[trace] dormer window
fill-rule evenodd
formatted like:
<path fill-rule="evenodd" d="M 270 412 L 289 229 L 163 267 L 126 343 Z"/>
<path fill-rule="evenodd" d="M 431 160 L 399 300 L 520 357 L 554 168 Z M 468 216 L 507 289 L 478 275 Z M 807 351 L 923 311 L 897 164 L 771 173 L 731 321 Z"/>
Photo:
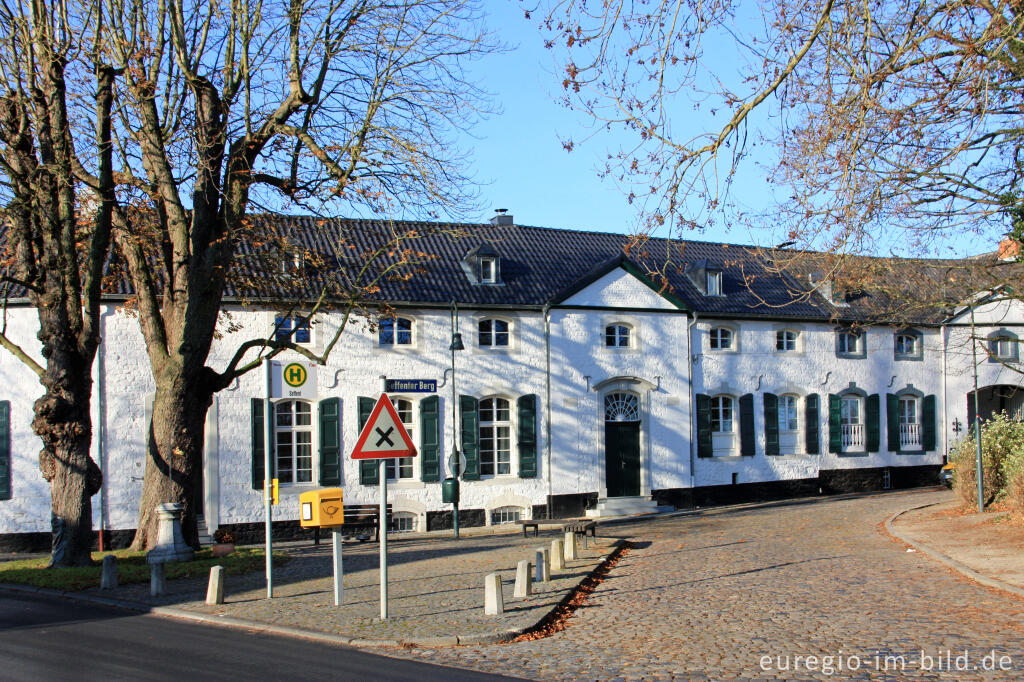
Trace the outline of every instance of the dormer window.
<path fill-rule="evenodd" d="M 497 250 L 489 243 L 485 242 L 469 251 L 463 259 L 462 267 L 470 282 L 479 285 L 500 285 L 502 281 L 501 276 L 501 258 Z"/>
<path fill-rule="evenodd" d="M 722 296 L 722 271 L 708 270 L 706 273 L 706 292 L 708 296 Z"/>
<path fill-rule="evenodd" d="M 481 283 L 487 283 L 492 284 L 496 282 L 496 264 L 494 258 L 486 257 L 480 259 L 480 279 Z"/>

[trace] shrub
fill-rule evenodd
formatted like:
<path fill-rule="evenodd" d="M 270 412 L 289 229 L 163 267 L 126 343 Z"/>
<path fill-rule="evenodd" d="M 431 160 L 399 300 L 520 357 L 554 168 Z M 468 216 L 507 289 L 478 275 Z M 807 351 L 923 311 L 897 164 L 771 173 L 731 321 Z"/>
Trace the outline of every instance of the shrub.
<path fill-rule="evenodd" d="M 1024 423 L 1010 418 L 1003 412 L 982 423 L 981 430 L 983 474 L 983 498 L 986 505 L 997 500 L 1005 500 L 1018 511 L 1024 511 Z M 977 501 L 976 464 L 976 441 L 972 434 L 954 444 L 950 454 L 950 461 L 956 465 L 953 484 L 954 489 L 965 506 L 975 506 Z"/>

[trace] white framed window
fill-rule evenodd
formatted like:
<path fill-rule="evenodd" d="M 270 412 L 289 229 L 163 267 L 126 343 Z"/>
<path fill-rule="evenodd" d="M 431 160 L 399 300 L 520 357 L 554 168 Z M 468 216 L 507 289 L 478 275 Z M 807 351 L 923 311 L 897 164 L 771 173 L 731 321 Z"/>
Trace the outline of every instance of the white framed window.
<path fill-rule="evenodd" d="M 706 290 L 708 296 L 721 296 L 723 291 L 722 286 L 722 271 L 708 270 L 706 273 Z"/>
<path fill-rule="evenodd" d="M 515 523 L 521 520 L 523 511 L 520 507 L 514 506 L 503 506 L 492 510 L 490 514 L 490 519 L 491 525 L 499 525 Z"/>
<path fill-rule="evenodd" d="M 378 341 L 380 346 L 408 346 L 413 344 L 413 320 L 403 317 L 394 317 L 396 318 L 380 319 L 378 327 Z"/>
<path fill-rule="evenodd" d="M 386 474 L 389 481 L 412 480 L 414 475 L 414 458 L 409 457 L 405 458 L 390 458 L 385 461 Z M 414 439 L 414 406 L 412 400 L 391 397 L 392 402 L 401 421 L 411 439 Z"/>
<path fill-rule="evenodd" d="M 490 257 L 482 257 L 480 261 L 481 283 L 495 283 L 497 278 L 496 275 L 496 266 L 495 259 Z"/>
<path fill-rule="evenodd" d="M 479 440 L 480 472 L 481 476 L 498 476 L 512 474 L 511 459 L 511 437 L 512 429 L 510 403 L 507 399 L 499 397 L 482 399 L 479 404 Z"/>
<path fill-rule="evenodd" d="M 308 484 L 313 482 L 313 438 L 312 405 L 305 401 L 281 401 L 274 404 L 275 418 L 275 454 L 279 484 Z"/>
<path fill-rule="evenodd" d="M 709 337 L 709 347 L 713 350 L 731 350 L 734 346 L 734 333 L 732 329 L 725 327 L 715 327 L 710 330 Z"/>
<path fill-rule="evenodd" d="M 491 318 L 479 320 L 478 327 L 478 345 L 482 348 L 508 348 L 510 344 L 510 323 L 506 320 Z"/>
<path fill-rule="evenodd" d="M 605 346 L 611 348 L 628 348 L 631 344 L 631 328 L 627 325 L 618 323 L 609 325 L 605 328 Z"/>
<path fill-rule="evenodd" d="M 711 402 L 711 429 L 713 433 L 731 433 L 733 429 L 734 400 L 731 396 L 720 395 L 712 397 Z"/>
<path fill-rule="evenodd" d="M 798 397 L 794 395 L 783 395 L 778 397 L 778 427 L 780 432 L 792 432 L 797 431 L 799 426 L 798 417 Z"/>
<path fill-rule="evenodd" d="M 274 323 L 274 334 L 275 340 L 285 342 L 289 341 L 296 344 L 305 345 L 312 343 L 312 338 L 310 321 L 304 315 L 298 314 L 288 316 L 275 316 Z"/>
<path fill-rule="evenodd" d="M 392 513 L 388 520 L 388 528 L 389 532 L 401 533 L 406 532 L 417 532 L 417 515 L 409 512 L 404 512 L 398 511 Z"/>
<path fill-rule="evenodd" d="M 921 429 L 919 409 L 919 400 L 914 396 L 899 396 L 898 408 L 899 446 L 901 450 L 917 450 L 921 448 Z"/>
<path fill-rule="evenodd" d="M 777 352 L 793 352 L 797 350 L 797 346 L 798 332 L 794 330 L 786 329 L 776 331 L 776 348 Z"/>
<path fill-rule="evenodd" d="M 1018 339 L 1016 335 L 1006 329 L 991 333 L 988 337 L 989 362 L 1012 362 L 1018 360 Z"/>
<path fill-rule="evenodd" d="M 917 354 L 919 349 L 919 340 L 916 335 L 908 334 L 896 334 L 895 345 L 895 351 L 897 355 L 911 356 Z"/>
<path fill-rule="evenodd" d="M 863 450 L 865 446 L 865 429 L 863 419 L 862 401 L 860 397 L 850 395 L 841 397 L 840 410 L 841 439 L 843 450 Z"/>
<path fill-rule="evenodd" d="M 865 352 L 863 335 L 858 332 L 850 330 L 839 330 L 837 333 L 837 342 L 836 349 L 838 354 L 847 355 L 863 356 Z"/>

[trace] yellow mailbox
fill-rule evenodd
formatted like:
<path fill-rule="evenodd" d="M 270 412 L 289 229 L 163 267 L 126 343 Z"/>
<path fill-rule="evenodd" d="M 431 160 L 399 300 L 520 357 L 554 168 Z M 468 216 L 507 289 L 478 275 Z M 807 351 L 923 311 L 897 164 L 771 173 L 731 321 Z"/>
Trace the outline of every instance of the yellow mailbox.
<path fill-rule="evenodd" d="M 343 502 L 343 490 L 339 488 L 329 488 L 300 493 L 300 526 L 305 527 L 329 527 L 343 525 L 344 521 Z"/>

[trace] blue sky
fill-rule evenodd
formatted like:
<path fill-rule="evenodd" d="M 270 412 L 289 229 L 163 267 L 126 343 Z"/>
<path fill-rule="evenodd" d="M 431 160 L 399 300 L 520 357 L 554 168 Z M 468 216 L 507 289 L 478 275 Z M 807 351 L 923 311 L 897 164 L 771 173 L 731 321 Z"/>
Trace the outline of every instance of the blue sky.
<path fill-rule="evenodd" d="M 474 158 L 474 175 L 479 181 L 485 208 L 478 217 L 483 222 L 491 217 L 495 208 L 507 208 L 519 224 L 620 233 L 636 232 L 639 208 L 628 203 L 625 192 L 608 179 L 600 179 L 597 172 L 610 151 L 629 141 L 620 131 L 605 131 L 567 153 L 560 142 L 569 137 L 576 142 L 592 133 L 591 123 L 581 114 L 569 110 L 555 100 L 561 93 L 561 77 L 552 51 L 544 48 L 536 20 L 526 20 L 518 1 L 487 2 L 487 25 L 513 49 L 487 58 L 476 67 L 484 87 L 493 94 L 503 113 L 491 117 L 473 130 L 475 138 L 465 141 Z M 692 237 L 699 240 L 751 243 L 756 236 L 712 226 Z M 767 202 L 767 196 L 746 189 L 744 199 L 751 208 Z M 764 187 L 765 184 L 747 183 L 747 187 Z M 756 175 L 756 169 L 750 167 L 746 173 Z"/>
<path fill-rule="evenodd" d="M 479 182 L 484 209 L 474 218 L 486 222 L 497 208 L 507 208 L 518 224 L 622 233 L 637 231 L 639 208 L 628 203 L 625 192 L 610 180 L 598 178 L 598 171 L 609 151 L 626 139 L 620 131 L 604 131 L 567 153 L 560 142 L 567 137 L 577 141 L 593 132 L 586 118 L 558 103 L 562 79 L 552 51 L 545 49 L 536 19 L 526 20 L 518 0 L 487 0 L 487 25 L 512 48 L 506 53 L 490 56 L 476 66 L 483 87 L 494 94 L 501 111 L 474 128 L 474 136 L 463 143 L 475 161 L 471 171 Z M 746 160 L 729 199 L 746 213 L 769 209 L 772 204 L 765 175 L 754 157 Z M 772 225 L 755 234 L 736 228 L 727 231 L 720 223 L 686 236 L 695 240 L 768 245 L 784 240 L 786 236 L 773 234 Z M 996 242 L 960 234 L 947 242 L 941 256 L 961 256 L 994 250 Z M 901 251 L 904 234 L 880 235 L 880 249 Z M 707 126 L 714 121 L 687 119 L 674 122 L 675 126 Z"/>

